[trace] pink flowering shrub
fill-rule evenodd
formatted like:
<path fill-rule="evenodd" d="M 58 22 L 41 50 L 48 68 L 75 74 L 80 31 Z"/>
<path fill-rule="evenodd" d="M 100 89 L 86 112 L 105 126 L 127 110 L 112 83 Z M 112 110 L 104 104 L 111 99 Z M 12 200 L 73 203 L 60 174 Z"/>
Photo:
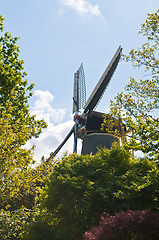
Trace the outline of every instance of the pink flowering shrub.
<path fill-rule="evenodd" d="M 156 213 L 148 210 L 146 211 L 132 211 L 117 213 L 113 216 L 111 216 L 108 214 L 104 213 L 101 217 L 101 219 L 98 227 L 93 227 L 91 231 L 90 232 L 86 232 L 84 236 L 84 240 L 159 240 L 159 213 Z"/>

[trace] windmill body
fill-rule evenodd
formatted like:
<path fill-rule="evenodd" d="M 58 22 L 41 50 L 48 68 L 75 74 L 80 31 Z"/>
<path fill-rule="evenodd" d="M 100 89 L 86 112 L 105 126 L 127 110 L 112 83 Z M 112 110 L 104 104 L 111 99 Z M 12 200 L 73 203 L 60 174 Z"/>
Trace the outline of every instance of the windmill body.
<path fill-rule="evenodd" d="M 120 59 L 122 49 L 123 48 L 119 47 L 113 57 L 97 84 L 92 93 L 86 103 L 86 88 L 84 72 L 82 63 L 80 67 L 77 71 L 74 76 L 74 84 L 73 103 L 73 107 L 74 119 L 75 123 L 74 125 L 63 141 L 54 152 L 50 154 L 50 156 L 47 161 L 56 155 L 73 133 L 74 135 L 74 143 L 73 152 L 77 152 L 77 142 L 79 137 L 83 140 L 82 149 L 82 154 L 88 154 L 92 152 L 94 154 L 97 150 L 98 147 L 103 146 L 110 148 L 112 144 L 116 139 L 114 135 L 100 130 L 103 119 L 103 113 L 98 112 L 94 111 L 95 108 L 102 97 L 109 83 L 112 76 L 116 69 Z M 119 128 L 121 127 L 116 125 L 119 131 L 121 131 L 126 127 Z M 82 107 L 84 113 L 80 114 Z M 109 114 L 108 117 L 112 117 Z"/>
<path fill-rule="evenodd" d="M 103 113 L 95 111 L 92 111 L 90 115 L 87 117 L 86 126 L 85 124 L 86 129 L 86 133 L 82 140 L 82 148 L 81 153 L 82 155 L 91 154 L 89 153 L 95 154 L 98 150 L 98 148 L 103 147 L 110 149 L 114 141 L 118 141 L 117 137 L 116 137 L 112 134 L 109 133 L 105 130 L 101 130 L 101 126 L 103 122 L 104 118 L 111 122 L 113 127 L 113 131 L 115 132 L 117 130 L 120 134 L 121 135 L 123 134 L 123 130 L 126 131 L 126 128 L 124 124 L 118 121 L 114 118 L 108 114 Z"/>

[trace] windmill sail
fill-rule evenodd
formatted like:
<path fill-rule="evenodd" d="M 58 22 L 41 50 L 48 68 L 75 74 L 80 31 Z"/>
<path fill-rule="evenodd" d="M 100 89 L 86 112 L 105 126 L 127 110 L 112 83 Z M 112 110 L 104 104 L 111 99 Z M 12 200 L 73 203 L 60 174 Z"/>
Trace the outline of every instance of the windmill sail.
<path fill-rule="evenodd" d="M 78 70 L 74 75 L 74 86 L 73 101 L 73 113 L 78 112 L 79 112 L 79 90 L 78 77 L 79 73 L 78 75 Z"/>
<path fill-rule="evenodd" d="M 120 45 L 114 56 L 106 69 L 103 74 L 96 86 L 94 90 L 89 98 L 86 103 L 84 107 L 84 112 L 85 114 L 89 114 L 96 106 L 98 102 L 103 94 L 114 72 L 118 64 L 121 54 L 122 49 Z"/>
<path fill-rule="evenodd" d="M 73 113 L 78 112 L 82 109 L 86 102 L 86 90 L 85 77 L 83 65 L 82 63 L 79 68 L 75 74 L 74 75 L 74 85 L 73 102 Z"/>
<path fill-rule="evenodd" d="M 73 133 L 74 131 L 74 125 L 63 141 L 54 152 L 51 153 L 49 159 L 48 157 L 47 162 L 51 159 L 56 156 L 56 155 L 67 141 Z"/>
<path fill-rule="evenodd" d="M 74 118 L 75 122 L 74 129 L 74 144 L 73 151 L 74 153 L 77 152 L 77 142 L 78 138 L 79 120 L 77 114 L 78 114 L 85 104 L 86 102 L 86 91 L 85 76 L 83 66 L 83 64 L 81 64 L 79 68 L 75 74 L 74 77 L 74 86 L 73 103 L 73 113 L 76 113 Z"/>

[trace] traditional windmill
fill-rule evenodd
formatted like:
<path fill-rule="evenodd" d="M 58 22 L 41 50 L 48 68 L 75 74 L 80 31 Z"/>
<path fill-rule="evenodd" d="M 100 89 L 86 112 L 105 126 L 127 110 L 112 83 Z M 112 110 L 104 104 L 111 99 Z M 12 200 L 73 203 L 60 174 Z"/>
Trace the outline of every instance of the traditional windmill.
<path fill-rule="evenodd" d="M 74 125 L 63 141 L 54 152 L 51 153 L 48 160 L 55 156 L 60 150 L 70 137 L 74 133 L 74 143 L 73 152 L 77 152 L 77 141 L 80 137 L 83 141 L 81 154 L 95 153 L 97 151 L 97 147 L 104 146 L 110 148 L 116 137 L 111 134 L 101 132 L 100 128 L 103 121 L 103 113 L 93 111 L 103 94 L 119 62 L 122 50 L 120 46 L 116 52 L 112 59 L 96 86 L 86 103 L 86 91 L 84 71 L 82 64 L 75 74 L 74 79 L 73 107 L 74 119 L 75 123 Z M 120 131 L 124 130 L 120 129 L 120 125 L 115 127 Z M 83 113 L 81 114 L 79 113 L 83 107 Z"/>

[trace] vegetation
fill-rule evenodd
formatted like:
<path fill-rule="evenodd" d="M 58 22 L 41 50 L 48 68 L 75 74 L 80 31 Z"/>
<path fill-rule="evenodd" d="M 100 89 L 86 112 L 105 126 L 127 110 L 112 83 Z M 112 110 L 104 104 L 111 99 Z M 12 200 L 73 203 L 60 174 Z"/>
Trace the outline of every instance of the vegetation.
<path fill-rule="evenodd" d="M 34 116 L 30 116 L 30 111 L 28 103 L 28 99 L 32 96 L 32 90 L 35 84 L 28 84 L 26 77 L 26 72 L 24 72 L 23 64 L 23 60 L 19 60 L 19 53 L 20 51 L 16 44 L 18 37 L 12 37 L 10 33 L 6 32 L 0 38 L 0 105 L 0 115 L 5 110 L 9 109 L 10 119 L 9 117 L 10 122 L 9 122 L 12 127 L 14 133 L 19 133 L 24 127 L 27 131 L 27 137 L 24 142 L 22 141 L 21 145 L 25 144 L 26 140 L 30 139 L 32 137 L 38 137 L 42 129 L 46 127 L 44 120 L 37 121 Z M 3 19 L 0 15 L 1 29 L 2 34 L 3 32 Z"/>
<path fill-rule="evenodd" d="M 26 74 L 23 70 L 23 61 L 19 60 L 19 49 L 16 45 L 18 38 L 14 38 L 7 32 L 0 37 L 0 154 L 0 183 L 1 187 L 0 189 L 1 207 L 4 208 L 7 204 L 11 204 L 13 208 L 16 208 L 17 202 L 22 201 L 22 197 L 26 200 L 25 194 L 29 191 L 32 192 L 32 190 L 27 190 L 33 180 L 33 177 L 31 171 L 31 165 L 33 162 L 32 149 L 27 150 L 22 147 L 32 137 L 37 137 L 46 125 L 45 120 L 36 121 L 35 116 L 31 116 L 29 107 L 28 100 L 32 93 L 33 83 L 29 87 L 26 78 Z M 0 15 L 1 29 L 1 33 L 3 30 L 3 19 Z"/>
<path fill-rule="evenodd" d="M 24 148 L 25 143 L 32 137 L 38 137 L 42 129 L 46 127 L 44 120 L 37 121 L 34 116 L 30 116 L 30 111 L 28 103 L 28 99 L 32 94 L 31 92 L 33 85 L 28 86 L 27 80 L 25 79 L 26 74 L 23 70 L 23 61 L 19 60 L 19 49 L 16 45 L 18 38 L 14 38 L 8 33 L 3 33 L 3 19 L 0 15 L 0 28 L 1 32 L 0 43 L 0 224 L 1 228 L 0 231 L 1 239 L 12 239 L 17 237 L 24 225 L 34 205 L 38 187 L 41 183 L 41 178 L 45 176 L 50 166 L 49 163 L 47 167 L 42 163 L 36 168 L 32 168 L 35 162 L 33 159 L 33 148 L 29 150 Z"/>
<path fill-rule="evenodd" d="M 118 239 L 123 240 L 127 239 L 132 240 L 136 239 L 139 240 L 157 240 L 159 237 L 159 213 L 155 213 L 151 211 L 130 211 L 126 212 L 123 212 L 119 213 L 114 216 L 110 216 L 109 214 L 104 213 L 102 217 L 101 216 L 100 224 L 98 227 L 94 227 L 91 232 L 86 232 L 84 236 L 84 240 L 114 240 Z"/>
<path fill-rule="evenodd" d="M 56 164 L 43 192 L 41 193 L 40 200 L 42 208 L 46 207 L 51 212 L 52 216 L 51 221 L 54 221 L 57 225 L 59 227 L 70 233 L 75 239 L 79 239 L 84 230 L 89 229 L 89 227 L 98 223 L 100 216 L 106 208 L 111 212 L 120 207 L 120 200 L 114 199 L 113 194 L 119 184 L 119 180 L 123 174 L 125 174 L 129 166 L 129 155 L 126 151 L 121 151 L 118 146 L 110 151 L 105 149 L 100 151 L 96 156 L 79 156 L 75 154 L 64 157 L 58 164 Z"/>
<path fill-rule="evenodd" d="M 129 152 L 123 149 L 118 146 L 114 146 L 111 150 L 105 149 L 101 149 L 95 156 L 79 156 L 75 154 L 64 157 L 59 163 L 55 165 L 53 171 L 40 196 L 40 206 L 41 210 L 46 208 L 51 215 L 51 222 L 59 228 L 61 228 L 74 239 L 80 239 L 85 230 L 89 230 L 91 226 L 96 226 L 103 212 L 108 212 L 111 214 L 122 211 L 127 211 L 128 209 L 137 210 L 151 209 L 155 210 L 159 209 L 158 200 L 158 195 L 159 189 L 158 185 L 159 175 L 159 170 L 155 162 L 152 162 L 152 160 L 144 159 L 131 160 Z"/>

